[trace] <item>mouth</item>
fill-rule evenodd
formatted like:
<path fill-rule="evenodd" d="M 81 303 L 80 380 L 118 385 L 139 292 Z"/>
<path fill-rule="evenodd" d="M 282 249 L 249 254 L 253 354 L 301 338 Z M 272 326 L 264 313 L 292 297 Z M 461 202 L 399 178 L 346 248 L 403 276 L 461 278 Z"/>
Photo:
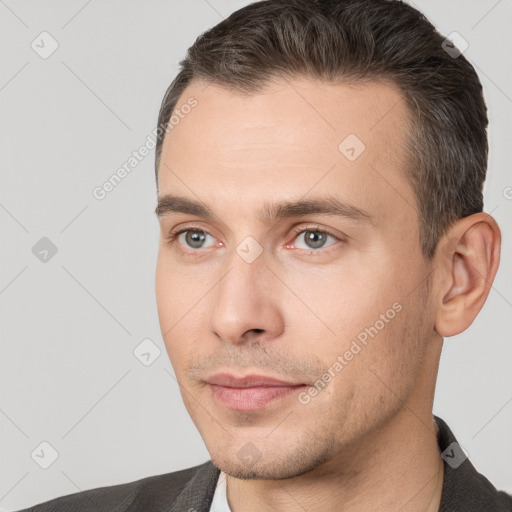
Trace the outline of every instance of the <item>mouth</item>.
<path fill-rule="evenodd" d="M 289 397 L 307 386 L 306 384 L 286 381 L 267 376 L 259 375 L 249 375 L 242 377 L 238 377 L 225 373 L 218 373 L 205 380 L 215 401 L 221 405 L 230 409 L 240 411 L 251 411 L 261 409 L 276 401 Z"/>

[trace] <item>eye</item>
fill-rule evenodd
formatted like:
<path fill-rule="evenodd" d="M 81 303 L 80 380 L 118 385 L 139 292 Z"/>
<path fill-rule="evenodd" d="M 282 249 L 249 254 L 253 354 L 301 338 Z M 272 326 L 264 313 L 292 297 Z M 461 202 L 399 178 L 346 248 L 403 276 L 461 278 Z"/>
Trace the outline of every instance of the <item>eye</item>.
<path fill-rule="evenodd" d="M 302 246 L 295 244 L 296 248 L 300 249 L 311 250 L 321 249 L 325 247 L 328 247 L 339 240 L 335 235 L 324 230 L 314 227 L 308 227 L 307 229 L 301 228 L 295 231 L 296 235 L 297 235 L 294 240 L 298 240 L 302 239 L 305 246 Z M 330 239 L 334 240 L 334 242 L 326 246 L 325 244 Z"/>
<path fill-rule="evenodd" d="M 310 254 L 319 253 L 321 249 L 327 248 L 341 240 L 338 236 L 328 231 L 317 226 L 310 226 L 304 227 L 304 225 L 294 229 L 294 235 L 293 242 L 286 245 L 286 248 L 295 248 Z M 178 242 L 181 252 L 191 255 L 200 255 L 202 250 L 215 246 L 215 245 L 222 246 L 222 242 L 217 242 L 215 237 L 211 235 L 205 230 L 193 227 L 170 233 L 166 239 L 169 246 L 173 246 Z M 210 238 L 210 244 L 206 243 L 208 238 Z M 331 239 L 331 243 L 327 244 L 328 243 Z"/>
<path fill-rule="evenodd" d="M 173 244 L 176 239 L 183 246 L 187 248 L 196 250 L 199 249 L 203 249 L 209 247 L 204 245 L 206 239 L 209 237 L 215 242 L 215 238 L 204 230 L 194 229 L 185 229 L 180 231 L 170 234 L 167 240 L 169 244 Z"/>

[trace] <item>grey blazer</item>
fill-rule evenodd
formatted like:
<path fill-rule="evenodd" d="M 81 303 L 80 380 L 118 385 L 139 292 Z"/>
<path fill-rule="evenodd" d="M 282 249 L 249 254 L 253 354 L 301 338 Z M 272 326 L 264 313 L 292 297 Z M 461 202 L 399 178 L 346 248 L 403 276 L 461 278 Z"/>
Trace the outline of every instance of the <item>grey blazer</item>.
<path fill-rule="evenodd" d="M 18 512 L 208 512 L 212 501 L 220 471 L 210 460 L 201 465 L 175 472 L 148 477 L 132 482 L 92 489 L 54 499 Z M 497 490 L 483 475 L 479 474 L 467 457 L 457 468 L 456 451 L 449 449 L 444 463 L 445 475 L 439 512 L 512 512 L 512 496 Z M 456 440 L 446 423 L 435 415 L 434 417 L 439 427 L 438 443 L 442 453 Z M 455 462 L 449 464 L 445 461 L 452 456 Z"/>

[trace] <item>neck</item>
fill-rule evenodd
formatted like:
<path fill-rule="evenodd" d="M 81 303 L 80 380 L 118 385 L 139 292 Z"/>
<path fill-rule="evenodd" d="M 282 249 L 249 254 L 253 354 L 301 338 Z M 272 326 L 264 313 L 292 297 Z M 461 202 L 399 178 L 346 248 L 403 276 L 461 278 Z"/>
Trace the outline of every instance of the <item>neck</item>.
<path fill-rule="evenodd" d="M 399 510 L 403 512 L 439 512 L 444 474 L 444 466 L 437 440 L 437 426 L 432 415 L 433 390 L 431 368 L 424 368 L 418 379 L 416 388 L 397 414 L 340 457 L 334 458 L 313 470 L 295 477 L 278 480 L 242 480 L 227 476 L 227 497 L 232 512 L 275 511 L 292 511 L 300 510 L 330 512 L 363 512 L 387 510 Z"/>

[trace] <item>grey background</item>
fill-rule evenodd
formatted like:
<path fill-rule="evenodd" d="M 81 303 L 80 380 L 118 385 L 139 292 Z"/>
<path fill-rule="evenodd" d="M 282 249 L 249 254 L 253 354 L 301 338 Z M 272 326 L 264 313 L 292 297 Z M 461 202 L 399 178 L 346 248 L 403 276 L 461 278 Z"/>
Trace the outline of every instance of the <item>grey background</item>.
<path fill-rule="evenodd" d="M 159 227 L 153 212 L 156 199 L 152 152 L 102 202 L 91 194 L 142 145 L 156 124 L 161 98 L 177 70 L 177 62 L 197 35 L 249 1 L 217 0 L 170 1 L 72 0 L 47 2 L 0 0 L 0 43 L 1 161 L 0 212 L 2 231 L 0 278 L 1 331 L 0 510 L 7 511 L 80 490 L 129 481 L 198 464 L 210 458 L 183 405 L 159 328 L 153 289 Z M 470 44 L 465 55 L 475 64 L 484 85 L 491 120 L 489 173 L 485 191 L 485 210 L 495 216 L 503 231 L 502 264 L 489 298 L 479 317 L 465 333 L 445 340 L 434 411 L 447 421 L 477 468 L 498 487 L 512 493 L 512 375 L 511 368 L 512 286 L 511 264 L 512 201 L 505 197 L 512 183 L 511 162 L 512 61 L 510 57 L 512 6 L 511 0 L 445 1 L 419 0 L 415 3 L 445 35 L 457 30 Z M 162 350 L 160 356 L 147 368 L 133 355 L 133 349 L 146 337 Z M 60 44 L 51 56 L 43 60 L 30 45 L 45 30 Z M 30 455 L 46 440 L 60 455 L 48 469 L 42 469 Z M 48 237 L 59 251 L 44 264 L 31 251 L 42 237 Z"/>

